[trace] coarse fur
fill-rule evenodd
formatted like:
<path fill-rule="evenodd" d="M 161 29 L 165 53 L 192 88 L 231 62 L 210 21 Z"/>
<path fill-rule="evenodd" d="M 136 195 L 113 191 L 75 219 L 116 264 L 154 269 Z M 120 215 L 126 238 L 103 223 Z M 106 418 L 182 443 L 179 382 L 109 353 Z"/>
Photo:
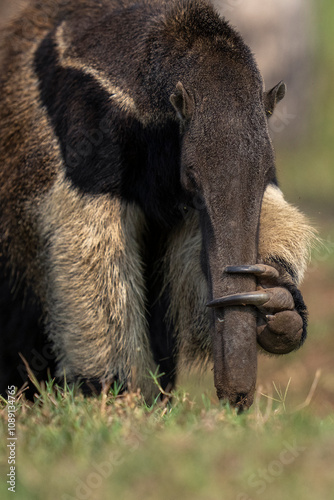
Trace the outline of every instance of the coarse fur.
<path fill-rule="evenodd" d="M 144 115 L 138 112 L 137 108 L 133 99 L 126 90 L 121 89 L 117 84 L 112 82 L 110 76 L 97 69 L 92 66 L 86 64 L 84 61 L 77 57 L 76 58 L 71 56 L 71 50 L 72 42 L 66 30 L 65 22 L 63 23 L 57 28 L 55 38 L 58 55 L 58 59 L 60 64 L 63 68 L 67 68 L 79 71 L 90 76 L 109 94 L 109 98 L 120 108 L 130 113 L 138 119 L 142 121 L 144 120 Z"/>
<path fill-rule="evenodd" d="M 183 222 L 170 234 L 163 262 L 164 287 L 169 289 L 171 298 L 170 307 L 168 311 L 168 320 L 173 324 L 179 344 L 180 359 L 184 365 L 206 366 L 211 360 L 212 350 L 210 333 L 211 321 L 209 312 L 205 307 L 208 295 L 208 283 L 201 266 L 201 258 L 202 242 L 197 211 L 192 210 L 184 216 Z M 296 287 L 300 285 L 303 279 L 305 270 L 310 258 L 310 251 L 316 240 L 316 233 L 305 215 L 295 207 L 286 202 L 280 189 L 276 185 L 270 184 L 265 191 L 263 199 L 260 222 L 258 262 L 270 265 L 277 264 L 283 266 L 294 285 L 291 284 L 291 291 L 296 301 L 299 299 L 299 292 Z M 305 306 L 301 301 L 299 311 L 304 311 Z"/>
<path fill-rule="evenodd" d="M 47 314 L 47 329 L 58 359 L 58 376 L 62 376 L 64 369 L 69 380 L 77 378 L 109 381 L 118 380 L 130 387 L 141 387 L 144 396 L 149 400 L 153 396 L 147 375 L 148 370 L 156 371 L 150 349 L 145 311 L 145 295 L 144 268 L 142 260 L 145 230 L 145 219 L 140 209 L 116 198 L 112 199 L 106 195 L 93 198 L 88 195 L 80 195 L 65 178 L 60 177 L 46 197 L 39 213 L 39 231 L 46 243 L 47 253 L 45 260 L 45 295 L 47 303 L 52 305 Z"/>
<path fill-rule="evenodd" d="M 287 266 L 287 270 L 293 279 L 294 283 L 298 286 L 302 283 L 307 265 L 310 259 L 310 250 L 316 240 L 316 235 L 314 230 L 306 216 L 299 210 L 284 199 L 282 191 L 276 185 L 269 185 L 265 191 L 262 206 L 260 224 L 259 251 L 259 256 L 260 260 L 267 263 L 274 262 Z"/>
<path fill-rule="evenodd" d="M 0 311 L 1 345 L 10 345 L 12 351 L 1 349 L 0 392 L 4 393 L 8 384 L 24 382 L 18 351 L 34 366 L 37 351 L 56 376 L 82 381 L 87 389 L 115 380 L 132 389 L 140 388 L 148 401 L 154 399 L 157 389 L 147 374 L 158 369 L 163 372 L 162 387 L 174 386 L 178 366 L 184 360 L 202 362 L 216 357 L 216 341 L 222 337 L 216 317 L 205 308 L 208 298 L 242 290 L 251 292 L 257 284 L 253 277 L 221 278 L 225 265 L 262 262 L 275 265 L 285 277 L 284 284 L 295 298 L 297 312 L 306 319 L 305 306 L 297 288 L 303 276 L 313 232 L 304 216 L 285 201 L 277 186 L 273 153 L 266 120 L 285 93 L 281 84 L 264 94 L 260 75 L 250 50 L 239 35 L 205 1 L 111 0 L 50 0 L 33 2 L 4 30 L 0 84 Z M 240 318 L 239 335 L 233 333 L 235 327 L 226 329 L 233 356 L 251 370 L 257 370 L 254 355 L 255 338 L 243 332 L 255 330 L 256 314 L 250 307 L 226 312 L 226 324 L 235 325 Z M 250 401 L 255 381 L 245 382 L 245 372 L 240 368 L 240 378 L 235 372 L 235 387 L 227 394 Z M 46 365 L 33 367 L 38 378 L 45 378 Z M 42 338 L 52 345 L 53 357 L 45 354 Z M 23 318 L 15 324 L 10 318 L 22 307 Z"/>

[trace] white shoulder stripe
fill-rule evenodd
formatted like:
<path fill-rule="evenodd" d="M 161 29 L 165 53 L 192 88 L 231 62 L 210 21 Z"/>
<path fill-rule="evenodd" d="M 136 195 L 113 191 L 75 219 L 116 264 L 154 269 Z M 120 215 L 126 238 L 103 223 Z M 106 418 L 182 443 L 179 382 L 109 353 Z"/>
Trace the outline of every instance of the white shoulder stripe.
<path fill-rule="evenodd" d="M 72 57 L 69 53 L 69 45 L 66 39 L 65 28 L 66 24 L 64 21 L 57 29 L 55 37 L 57 44 L 59 60 L 63 67 L 78 70 L 94 78 L 98 83 L 109 95 L 110 100 L 114 102 L 125 111 L 127 111 L 133 114 L 139 119 L 139 112 L 133 98 L 129 94 L 126 90 L 124 90 L 114 82 L 106 74 L 90 65 L 88 65 L 78 58 Z"/>

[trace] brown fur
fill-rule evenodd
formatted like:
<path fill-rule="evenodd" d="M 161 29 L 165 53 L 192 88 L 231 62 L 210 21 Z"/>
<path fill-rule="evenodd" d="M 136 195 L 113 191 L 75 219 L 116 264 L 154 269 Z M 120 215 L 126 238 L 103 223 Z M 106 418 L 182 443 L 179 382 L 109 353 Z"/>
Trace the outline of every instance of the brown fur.
<path fill-rule="evenodd" d="M 19 267 L 24 267 L 28 264 L 28 272 L 30 280 L 36 273 L 36 250 L 39 244 L 36 238 L 35 222 L 30 216 L 32 206 L 38 205 L 39 196 L 49 188 L 60 165 L 58 145 L 44 109 L 39 104 L 39 98 L 36 79 L 31 70 L 29 59 L 33 53 L 31 49 L 21 67 L 17 62 L 8 68 L 13 72 L 13 78 L 9 80 L 5 88 L 5 99 L 1 101 L 0 112 L 0 121 L 3 125 L 0 131 L 0 145 L 2 153 L 2 157 L 7 168 L 0 168 L 0 195 L 2 208 L 0 216 L 0 220 L 2 231 L 0 238 L 5 248 L 9 247 L 9 254 L 13 262 Z M 36 169 L 36 160 L 39 156 L 44 158 L 44 170 Z M 15 141 L 11 138 L 15 133 Z"/>
<path fill-rule="evenodd" d="M 87 9 L 93 12 L 92 2 L 88 0 L 79 0 L 72 2 L 65 0 L 48 0 L 41 2 L 32 0 L 1 33 L 0 52 L 4 54 L 1 64 L 0 81 L 1 96 L 0 105 L 0 138 L 1 160 L 6 167 L 0 167 L 0 198 L 1 202 L 0 223 L 1 228 L 0 243 L 10 256 L 13 265 L 17 268 L 24 268 L 28 280 L 34 280 L 40 274 L 36 260 L 37 250 L 40 243 L 36 237 L 35 222 L 30 214 L 39 203 L 40 195 L 49 190 L 61 168 L 62 162 L 58 142 L 46 111 L 40 102 L 39 85 L 33 62 L 37 47 L 44 36 L 66 12 L 73 15 L 79 8 L 82 14 Z M 42 168 L 38 168 L 39 162 Z"/>
<path fill-rule="evenodd" d="M 193 211 L 186 215 L 183 223 L 176 228 L 170 236 L 163 264 L 165 271 L 165 287 L 169 287 L 171 291 L 171 306 L 168 314 L 169 320 L 173 322 L 179 345 L 181 363 L 187 363 L 205 365 L 210 358 L 211 348 L 210 325 L 210 316 L 206 306 L 208 295 L 208 285 L 200 264 L 200 258 L 202 243 L 202 239 L 197 212 Z M 316 233 L 303 213 L 284 200 L 283 195 L 279 188 L 273 185 L 268 185 L 264 195 L 261 213 L 259 243 L 259 262 L 271 264 L 274 259 L 279 259 L 287 262 L 295 273 L 297 285 L 301 284 L 310 255 L 310 251 L 316 239 Z"/>
<path fill-rule="evenodd" d="M 110 96 L 110 99 L 115 103 L 123 110 L 127 111 L 141 121 L 143 121 L 144 116 L 140 114 L 133 99 L 126 90 L 124 90 L 115 83 L 113 83 L 110 77 L 97 68 L 87 64 L 74 54 L 73 56 L 71 53 L 71 31 L 67 29 L 66 23 L 64 22 L 58 27 L 56 35 L 56 39 L 58 47 L 59 56 L 59 60 L 62 66 L 65 67 L 79 70 L 93 77 L 103 89 L 105 89 Z"/>
<path fill-rule="evenodd" d="M 46 112 L 40 103 L 38 80 L 33 70 L 33 59 L 37 46 L 64 8 L 74 10 L 75 3 L 50 1 L 42 4 L 42 15 L 37 3 L 31 3 L 24 15 L 13 22 L 6 30 L 3 43 L 7 45 L 7 56 L 3 63 L 7 71 L 0 108 L 0 145 L 6 168 L 0 168 L 0 194 L 3 206 L 9 208 L 1 212 L 1 243 L 10 257 L 15 270 L 25 269 L 27 280 L 34 283 L 34 290 L 41 297 L 47 318 L 48 330 L 56 348 L 56 353 L 59 361 L 58 374 L 62 377 L 64 369 L 69 382 L 77 372 L 96 378 L 112 379 L 116 373 L 122 373 L 132 387 L 140 387 L 149 401 L 156 390 L 147 378 L 148 370 L 155 370 L 149 347 L 145 314 L 143 274 L 140 254 L 145 222 L 139 209 L 122 202 L 102 197 L 81 196 L 64 180 L 60 150 Z M 92 9 L 92 2 L 79 1 L 76 7 Z M 83 63 L 75 62 L 74 68 L 90 72 Z M 110 85 L 108 89 L 120 101 L 120 92 Z M 36 167 L 36 158 L 43 158 L 43 170 Z M 100 74 L 93 75 L 101 83 Z M 64 59 L 64 65 L 73 63 Z M 15 132 L 15 142 L 10 138 Z M 9 43 L 14 51 L 8 50 Z"/>
<path fill-rule="evenodd" d="M 66 15 L 72 22 L 77 16 L 93 18 L 102 5 L 111 8 L 107 0 L 95 4 L 91 0 L 61 1 L 48 0 L 44 2 L 34 2 L 9 27 L 2 46 L 10 44 L 2 67 L 6 69 L 6 78 L 1 76 L 0 127 L 0 145 L 3 164 L 0 169 L 0 195 L 2 210 L 0 215 L 1 247 L 10 258 L 13 271 L 22 273 L 24 280 L 32 284 L 43 305 L 47 332 L 54 346 L 58 362 L 58 375 L 62 377 L 64 370 L 69 381 L 79 378 L 111 380 L 118 376 L 133 388 L 140 387 L 147 400 L 152 400 L 157 390 L 147 377 L 148 371 L 156 369 L 149 342 L 146 316 L 146 297 L 143 256 L 146 227 L 145 217 L 139 206 L 108 195 L 83 194 L 67 179 L 59 143 L 40 97 L 38 78 L 34 71 L 34 55 L 41 40 Z M 167 321 L 173 325 L 182 359 L 192 362 L 209 359 L 211 350 L 210 317 L 205 305 L 208 297 L 208 286 L 200 264 L 202 239 L 197 212 L 190 212 L 181 223 L 170 232 L 163 262 L 164 284 L 171 298 Z M 294 270 L 297 284 L 302 280 L 313 232 L 304 216 L 285 201 L 277 188 L 268 187 L 262 205 L 259 260 L 270 263 L 272 259 L 285 259 Z M 72 35 L 62 23 L 55 34 L 59 60 L 63 66 L 87 73 L 108 93 L 112 101 L 145 124 L 145 103 L 138 107 L 128 88 L 73 52 Z M 170 107 L 170 117 L 175 114 Z"/>

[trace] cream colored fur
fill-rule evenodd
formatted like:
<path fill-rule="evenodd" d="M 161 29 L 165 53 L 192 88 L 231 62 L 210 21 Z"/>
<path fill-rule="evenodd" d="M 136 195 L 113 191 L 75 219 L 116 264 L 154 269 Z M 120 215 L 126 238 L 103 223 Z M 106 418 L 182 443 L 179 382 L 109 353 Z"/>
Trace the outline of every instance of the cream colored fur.
<path fill-rule="evenodd" d="M 127 379 L 133 389 L 140 387 L 147 400 L 152 399 L 155 389 L 147 376 L 149 370 L 155 370 L 150 350 L 145 313 L 145 296 L 141 248 L 144 229 L 144 219 L 140 209 L 109 196 L 92 196 L 79 194 L 69 182 L 60 176 L 40 207 L 40 230 L 47 244 L 46 267 L 46 298 L 49 334 L 55 346 L 59 361 L 58 375 L 62 375 L 65 368 L 68 381 L 81 374 L 87 378 L 112 380 L 118 373 L 123 380 Z"/>
<path fill-rule="evenodd" d="M 170 307 L 167 321 L 171 321 L 174 326 L 174 330 L 177 337 L 180 351 L 180 359 L 194 363 L 198 357 L 202 357 L 201 364 L 208 357 L 211 345 L 209 312 L 205 305 L 208 299 L 208 289 L 206 279 L 201 269 L 200 256 L 202 244 L 202 237 L 199 226 L 198 212 L 192 211 L 187 214 L 183 222 L 171 233 L 163 263 L 165 280 L 165 286 L 169 288 L 170 300 Z"/>
<path fill-rule="evenodd" d="M 209 359 L 211 347 L 210 328 L 210 314 L 205 305 L 208 298 L 208 291 L 207 282 L 200 265 L 200 255 L 202 243 L 197 212 L 190 212 L 185 218 L 182 224 L 171 233 L 163 265 L 165 269 L 165 287 L 169 287 L 171 300 L 170 309 L 168 313 L 168 320 L 173 322 L 180 350 L 180 358 L 187 363 L 192 363 L 198 361 L 202 364 L 204 355 L 204 361 Z M 265 192 L 263 200 L 261 215 L 259 245 L 259 261 L 270 264 L 274 258 L 283 259 L 289 264 L 296 274 L 296 284 L 300 283 L 304 275 L 312 244 L 315 238 L 315 232 L 309 223 L 305 215 L 284 200 L 283 194 L 277 187 L 270 185 Z"/>
<path fill-rule="evenodd" d="M 310 250 L 316 238 L 316 232 L 311 226 L 306 216 L 297 208 L 285 201 L 283 194 L 279 188 L 273 185 L 269 185 L 264 194 L 260 223 L 259 254 L 259 258 L 264 262 L 270 263 L 275 258 L 282 259 L 287 262 L 294 272 L 296 277 L 295 282 L 297 286 L 302 282 L 304 275 L 310 256 Z"/>

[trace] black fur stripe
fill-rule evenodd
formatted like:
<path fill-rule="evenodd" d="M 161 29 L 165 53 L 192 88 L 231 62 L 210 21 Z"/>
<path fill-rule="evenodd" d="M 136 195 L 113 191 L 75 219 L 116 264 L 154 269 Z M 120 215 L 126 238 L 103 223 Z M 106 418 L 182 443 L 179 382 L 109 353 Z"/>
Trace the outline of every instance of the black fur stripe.
<path fill-rule="evenodd" d="M 48 112 L 60 144 L 67 175 L 75 185 L 84 192 L 95 194 L 108 192 L 114 194 L 119 193 L 121 180 L 121 162 L 119 146 L 112 136 L 113 128 L 112 108 L 108 103 L 108 95 L 96 82 L 94 78 L 80 71 L 61 67 L 57 60 L 57 50 L 51 33 L 43 41 L 36 52 L 35 59 L 35 70 L 38 76 L 40 84 L 41 99 Z"/>
<path fill-rule="evenodd" d="M 75 69 L 61 67 L 58 60 L 57 49 L 51 32 L 43 41 L 36 52 L 35 59 L 35 70 L 38 76 L 42 101 L 47 110 L 60 144 L 67 177 L 84 193 L 95 194 L 109 193 L 114 196 L 119 196 L 128 201 L 138 203 L 149 217 L 164 224 L 171 225 L 182 217 L 179 208 L 184 201 L 184 196 L 179 179 L 180 145 L 178 124 L 169 119 L 164 125 L 154 124 L 144 126 L 112 102 L 109 95 L 93 77 Z"/>

